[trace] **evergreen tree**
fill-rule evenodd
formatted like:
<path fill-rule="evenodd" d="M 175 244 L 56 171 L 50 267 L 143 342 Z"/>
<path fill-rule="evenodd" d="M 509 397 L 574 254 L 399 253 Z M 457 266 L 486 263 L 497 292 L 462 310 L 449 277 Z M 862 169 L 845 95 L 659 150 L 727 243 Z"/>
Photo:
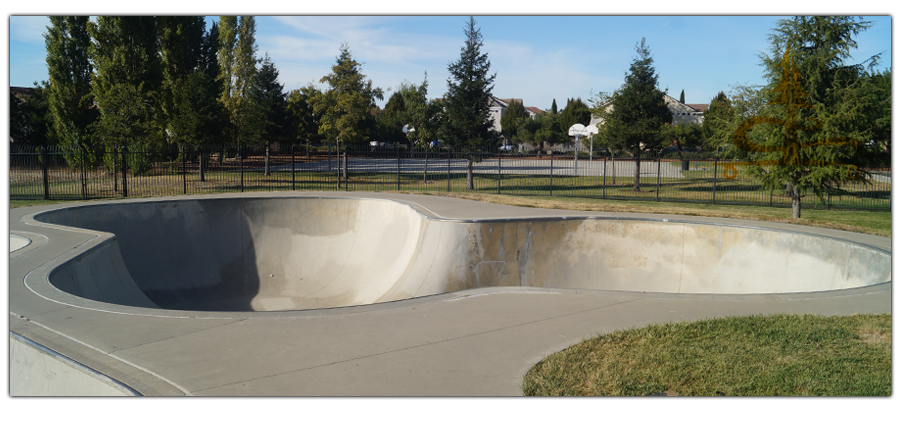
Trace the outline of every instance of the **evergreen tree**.
<path fill-rule="evenodd" d="M 633 61 L 626 76 L 624 86 L 612 94 L 604 110 L 603 121 L 599 126 L 601 138 L 615 148 L 622 148 L 630 150 L 635 160 L 635 167 L 633 183 L 633 191 L 640 191 L 640 160 L 642 152 L 649 152 L 658 148 L 663 140 L 662 129 L 665 124 L 671 123 L 672 117 L 664 98 L 665 92 L 658 89 L 658 80 L 649 48 L 643 38 L 636 48 L 637 55 Z"/>
<path fill-rule="evenodd" d="M 412 143 L 411 148 L 415 145 L 427 152 L 431 149 L 433 141 L 437 139 L 442 117 L 442 110 L 440 104 L 432 100 L 427 100 L 428 81 L 426 76 L 422 84 L 404 95 L 407 117 L 410 125 L 416 130 L 407 134 Z M 425 154 L 423 180 L 427 182 L 428 154 Z"/>
<path fill-rule="evenodd" d="M 475 29 L 475 18 L 471 17 L 465 29 L 466 41 L 461 50 L 460 59 L 448 65 L 450 76 L 447 81 L 447 92 L 443 101 L 445 112 L 445 137 L 448 142 L 467 153 L 467 189 L 474 189 L 473 164 L 481 159 L 477 152 L 494 147 L 499 144 L 499 135 L 493 129 L 493 123 L 490 117 L 489 103 L 496 74 L 489 75 L 490 65 L 487 53 L 480 53 L 483 45 L 480 28 Z"/>
<path fill-rule="evenodd" d="M 92 167 L 98 163 L 99 153 L 91 148 L 89 139 L 90 127 L 98 116 L 96 109 L 92 109 L 93 100 L 91 78 L 93 71 L 89 56 L 89 52 L 91 44 L 87 16 L 50 16 L 51 25 L 44 35 L 47 55 L 46 60 L 48 68 L 49 81 L 45 90 L 50 120 L 51 136 L 68 151 L 76 154 L 66 155 L 71 167 L 81 163 L 82 157 L 86 159 L 85 165 Z"/>
<path fill-rule="evenodd" d="M 770 83 L 766 90 L 769 103 L 763 116 L 747 120 L 738 128 L 733 139 L 737 147 L 752 152 L 753 165 L 748 171 L 762 180 L 764 188 L 772 190 L 786 185 L 791 196 L 793 218 L 800 218 L 802 192 L 811 191 L 821 198 L 828 194 L 842 193 L 841 184 L 855 178 L 864 179 L 865 175 L 853 171 L 849 166 L 863 163 L 860 145 L 868 144 L 873 134 L 873 127 L 868 123 L 865 101 L 861 100 L 865 69 L 873 67 L 878 62 L 878 55 L 854 66 L 844 63 L 851 58 L 850 50 L 856 47 L 855 36 L 869 27 L 870 23 L 845 16 L 828 16 L 806 17 L 801 16 L 779 21 L 769 38 L 771 45 L 771 54 L 760 57 Z M 748 135 L 752 130 L 763 143 L 755 143 Z"/>
<path fill-rule="evenodd" d="M 371 80 L 367 80 L 361 71 L 361 65 L 353 59 L 348 45 L 344 44 L 330 74 L 323 77 L 320 82 L 329 84 L 329 89 L 312 101 L 314 109 L 321 114 L 319 125 L 319 133 L 329 139 L 335 139 L 339 149 L 341 144 L 360 143 L 368 140 L 375 127 L 373 111 L 376 107 L 375 99 L 383 100 L 383 93 L 381 89 L 373 86 Z"/>
<path fill-rule="evenodd" d="M 685 103 L 685 97 L 684 90 L 682 90 L 680 95 L 679 102 L 683 104 Z"/>
<path fill-rule="evenodd" d="M 557 104 L 555 98 L 554 98 L 552 102 L 552 104 L 550 108 L 550 113 L 555 114 L 559 113 L 558 112 L 558 109 Z"/>
<path fill-rule="evenodd" d="M 733 132 L 732 125 L 734 118 L 731 102 L 724 91 L 720 91 L 712 100 L 704 114 L 701 132 L 707 145 L 711 146 L 717 152 L 721 149 L 727 148 L 730 143 Z"/>
<path fill-rule="evenodd" d="M 267 54 L 262 60 L 260 69 L 257 73 L 252 95 L 253 102 L 260 107 L 262 119 L 259 131 L 262 142 L 268 144 L 278 141 L 284 141 L 288 135 L 286 129 L 287 120 L 286 95 L 283 91 L 283 87 L 278 80 L 279 72 Z"/>
<path fill-rule="evenodd" d="M 20 95 L 11 91 L 10 96 L 10 144 L 29 145 L 45 145 L 50 143 L 50 133 L 49 128 L 52 123 L 47 96 L 48 82 L 40 85 L 36 83 L 30 94 Z"/>
<path fill-rule="evenodd" d="M 407 114 L 406 103 L 407 99 L 405 97 L 410 95 L 411 92 L 415 92 L 415 87 L 411 84 L 404 82 L 398 88 L 390 97 L 385 105 L 378 123 L 378 140 L 396 143 L 402 143 L 408 140 L 407 136 L 402 132 L 402 127 L 410 122 Z"/>
<path fill-rule="evenodd" d="M 511 140 L 517 136 L 519 127 L 523 119 L 529 118 L 527 113 L 521 100 L 517 100 L 513 99 L 509 105 L 501 118 L 501 133 L 506 139 Z"/>

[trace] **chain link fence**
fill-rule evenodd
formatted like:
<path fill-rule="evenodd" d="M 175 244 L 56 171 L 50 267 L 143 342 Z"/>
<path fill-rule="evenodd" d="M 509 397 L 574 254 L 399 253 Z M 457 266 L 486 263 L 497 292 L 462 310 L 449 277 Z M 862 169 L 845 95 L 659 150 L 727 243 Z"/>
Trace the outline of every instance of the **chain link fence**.
<path fill-rule="evenodd" d="M 792 201 L 786 191 L 768 191 L 741 166 L 727 166 L 732 162 L 719 159 L 685 159 L 658 157 L 617 157 L 595 151 L 594 156 L 555 151 L 549 154 L 519 153 L 498 149 L 492 152 L 469 152 L 459 148 L 437 147 L 427 151 L 391 146 L 350 145 L 338 151 L 333 147 L 278 143 L 267 146 L 211 145 L 157 148 L 126 147 L 82 149 L 51 146 L 12 145 L 10 155 L 10 199 L 50 199 L 65 200 L 257 191 L 306 190 L 463 192 L 637 200 L 789 207 Z M 810 193 L 803 198 L 804 208 L 890 211 L 891 198 L 890 169 L 872 169 L 868 181 L 853 181 L 842 186 L 844 193 L 822 199 Z M 473 189 L 468 189 L 467 176 L 469 165 L 472 169 Z"/>

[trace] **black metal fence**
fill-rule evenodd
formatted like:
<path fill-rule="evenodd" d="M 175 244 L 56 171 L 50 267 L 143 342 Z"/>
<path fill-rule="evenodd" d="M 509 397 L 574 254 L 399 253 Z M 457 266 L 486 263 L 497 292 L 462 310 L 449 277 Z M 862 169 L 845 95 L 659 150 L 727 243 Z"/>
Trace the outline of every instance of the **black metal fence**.
<path fill-rule="evenodd" d="M 529 154 L 501 151 L 472 153 L 452 148 L 438 148 L 433 151 L 410 151 L 403 147 L 350 146 L 338 155 L 334 148 L 288 144 L 276 144 L 268 147 L 215 145 L 181 148 L 112 148 L 89 150 L 61 147 L 12 145 L 10 155 L 10 198 L 15 199 L 79 199 L 157 196 L 241 191 L 312 190 L 466 192 L 550 196 L 771 206 L 790 206 L 790 196 L 783 191 L 763 190 L 759 181 L 733 162 L 717 159 L 681 160 L 675 157 L 622 158 L 596 153 L 593 157 L 571 153 Z M 889 170 L 869 170 L 871 177 L 867 182 L 851 182 L 842 187 L 846 193 L 821 199 L 809 193 L 803 200 L 804 208 L 829 209 L 890 210 L 891 183 Z M 467 188 L 467 168 L 471 159 L 474 189 Z"/>

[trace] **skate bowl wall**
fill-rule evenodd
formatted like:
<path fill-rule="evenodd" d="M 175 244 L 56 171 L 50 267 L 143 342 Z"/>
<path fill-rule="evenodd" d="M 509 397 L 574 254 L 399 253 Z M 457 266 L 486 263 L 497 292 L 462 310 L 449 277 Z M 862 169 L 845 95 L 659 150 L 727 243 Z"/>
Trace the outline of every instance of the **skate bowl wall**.
<path fill-rule="evenodd" d="M 528 287 L 700 294 L 800 293 L 848 289 L 890 282 L 890 252 L 861 244 L 813 234 L 703 222 L 589 217 L 465 221 L 430 217 L 403 202 L 376 199 L 304 198 L 210 198 L 99 204 L 53 210 L 34 216 L 37 221 L 108 233 L 100 243 L 52 271 L 49 281 L 61 291 L 87 299 L 127 306 L 197 311 L 281 311 L 365 305 L 484 287 Z"/>

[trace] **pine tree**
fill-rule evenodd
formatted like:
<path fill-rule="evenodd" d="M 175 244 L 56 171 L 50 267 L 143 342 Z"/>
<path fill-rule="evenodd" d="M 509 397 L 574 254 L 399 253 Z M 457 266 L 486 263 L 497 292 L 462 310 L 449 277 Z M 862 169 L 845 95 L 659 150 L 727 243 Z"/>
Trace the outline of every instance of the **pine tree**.
<path fill-rule="evenodd" d="M 92 109 L 93 100 L 91 78 L 93 71 L 89 56 L 90 44 L 87 16 L 50 16 L 51 25 L 44 35 L 47 54 L 46 59 L 49 77 L 46 92 L 50 122 L 51 136 L 68 151 L 74 153 L 66 156 L 71 166 L 81 165 L 82 157 L 86 159 L 85 165 L 95 167 L 99 160 L 99 153 L 90 147 L 89 128 L 98 116 L 96 109 Z"/>
<path fill-rule="evenodd" d="M 557 104 L 555 98 L 554 98 L 550 109 L 550 113 L 555 114 L 557 114 L 558 113 L 558 109 Z"/>
<path fill-rule="evenodd" d="M 720 91 L 712 100 L 704 114 L 703 122 L 701 127 L 701 131 L 707 145 L 711 146 L 717 152 L 730 144 L 732 135 L 734 130 L 728 128 L 731 128 L 731 123 L 734 118 L 731 103 L 724 91 Z"/>
<path fill-rule="evenodd" d="M 683 104 L 685 103 L 685 95 L 684 90 L 682 90 L 680 95 L 679 102 Z"/>
<path fill-rule="evenodd" d="M 467 154 L 467 189 L 474 190 L 473 164 L 481 159 L 477 152 L 492 148 L 499 144 L 499 135 L 493 129 L 489 104 L 496 74 L 489 75 L 490 64 L 487 53 L 480 53 L 483 45 L 480 28 L 475 28 L 475 18 L 471 17 L 465 29 L 466 40 L 465 45 L 461 48 L 460 59 L 448 66 L 450 76 L 447 81 L 447 92 L 443 101 L 445 109 L 445 135 L 448 142 Z"/>
<path fill-rule="evenodd" d="M 636 48 L 637 55 L 633 61 L 626 76 L 624 86 L 611 95 L 603 121 L 599 126 L 601 138 L 613 146 L 630 150 L 635 160 L 635 167 L 633 183 L 633 191 L 640 191 L 640 154 L 658 149 L 662 141 L 662 128 L 673 120 L 664 98 L 665 92 L 658 89 L 658 80 L 649 48 L 643 38 Z"/>
<path fill-rule="evenodd" d="M 779 21 L 769 38 L 771 45 L 771 55 L 760 56 L 770 82 L 766 92 L 769 103 L 763 116 L 746 120 L 736 131 L 733 139 L 736 146 L 753 152 L 749 172 L 762 180 L 764 188 L 772 190 L 787 186 L 791 196 L 793 218 L 800 218 L 802 192 L 811 191 L 821 198 L 829 194 L 842 193 L 841 184 L 853 179 L 865 179 L 865 173 L 856 172 L 852 167 L 862 163 L 861 147 L 873 138 L 873 127 L 868 122 L 865 99 L 861 99 L 860 88 L 865 86 L 864 72 L 878 63 L 878 55 L 859 64 L 849 65 L 844 63 L 851 58 L 850 50 L 856 47 L 855 36 L 869 27 L 869 22 L 843 16 L 800 17 Z M 757 138 L 768 139 L 759 145 L 748 139 L 754 132 Z"/>
<path fill-rule="evenodd" d="M 284 141 L 287 136 L 286 129 L 286 95 L 283 91 L 283 87 L 278 81 L 279 73 L 267 53 L 262 60 L 260 68 L 256 75 L 255 84 L 251 95 L 254 103 L 260 107 L 262 119 L 259 131 L 262 142 L 268 145 L 274 142 Z"/>
<path fill-rule="evenodd" d="M 314 110 L 321 114 L 319 125 L 319 133 L 329 139 L 335 140 L 338 144 L 359 143 L 366 141 L 375 127 L 373 112 L 376 107 L 375 99 L 383 99 L 382 89 L 373 86 L 371 80 L 367 80 L 361 71 L 361 65 L 353 59 L 348 45 L 342 45 L 331 74 L 324 76 L 320 82 L 329 84 L 329 89 L 313 101 Z"/>

